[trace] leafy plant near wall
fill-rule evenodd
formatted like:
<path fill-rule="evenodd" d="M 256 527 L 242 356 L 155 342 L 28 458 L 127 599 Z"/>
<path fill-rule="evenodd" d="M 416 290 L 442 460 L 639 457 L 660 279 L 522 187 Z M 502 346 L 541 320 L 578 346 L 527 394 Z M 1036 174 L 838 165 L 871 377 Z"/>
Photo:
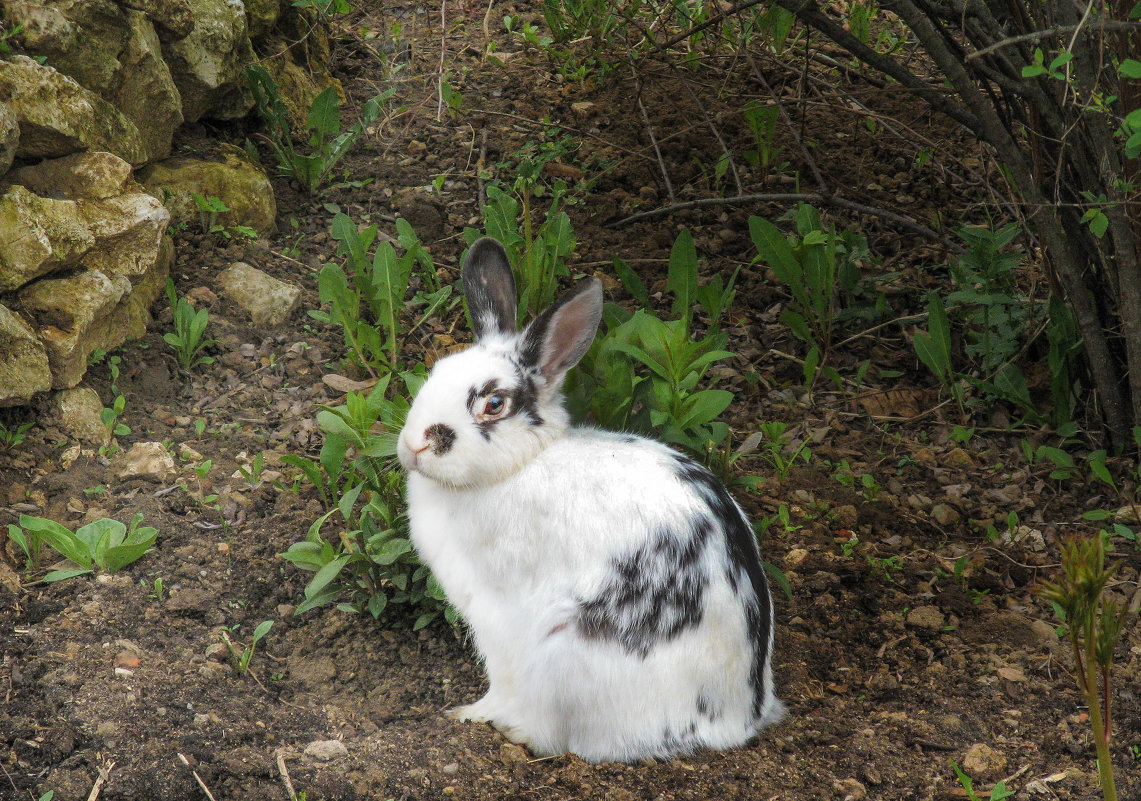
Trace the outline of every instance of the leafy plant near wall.
<path fill-rule="evenodd" d="M 370 125 L 374 123 L 396 90 L 391 88 L 365 102 L 358 121 L 345 130 L 341 130 L 340 100 L 334 87 L 328 87 L 315 98 L 308 114 L 307 124 L 311 153 L 307 155 L 298 152 L 294 146 L 291 124 L 285 104 L 280 97 L 276 83 L 264 67 L 255 63 L 246 69 L 248 81 L 259 113 L 269 132 L 266 138 L 274 150 L 280 172 L 283 176 L 295 179 L 311 194 L 316 192 L 329 174 Z"/>
<path fill-rule="evenodd" d="M 205 309 L 195 310 L 188 300 L 177 296 L 173 281 L 168 279 L 166 289 L 167 296 L 171 306 L 173 315 L 174 331 L 165 333 L 163 337 L 164 341 L 173 348 L 180 366 L 187 373 L 200 364 L 208 365 L 213 363 L 213 358 L 203 354 L 204 349 L 212 344 L 216 344 L 216 340 L 204 338 L 209 319 L 209 312 Z"/>
<path fill-rule="evenodd" d="M 98 571 L 113 573 L 135 561 L 148 552 L 158 536 L 157 528 L 140 526 L 144 515 L 136 514 L 129 527 L 114 519 L 102 518 L 73 531 L 52 520 L 25 515 L 20 516 L 18 525 L 8 525 L 9 536 L 24 552 L 27 559 L 26 567 L 30 570 L 36 567 L 43 554 L 42 547 L 48 545 L 76 567 L 51 570 L 42 580 L 49 583 Z"/>

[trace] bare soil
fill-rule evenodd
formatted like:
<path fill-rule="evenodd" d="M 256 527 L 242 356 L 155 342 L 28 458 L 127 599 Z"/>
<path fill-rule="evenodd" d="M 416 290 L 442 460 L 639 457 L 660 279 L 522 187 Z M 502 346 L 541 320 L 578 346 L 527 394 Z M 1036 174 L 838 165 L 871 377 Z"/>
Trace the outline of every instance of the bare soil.
<path fill-rule="evenodd" d="M 687 74 L 655 66 L 584 85 L 560 78 L 544 56 L 495 31 L 504 13 L 534 18 L 530 3 L 496 5 L 489 24 L 502 65 L 484 58 L 483 5 L 449 3 L 443 39 L 436 6 L 364 2 L 343 24 L 334 67 L 356 105 L 391 84 L 404 110 L 370 132 L 336 173 L 367 185 L 334 187 L 315 198 L 278 179 L 279 234 L 260 243 L 226 243 L 192 230 L 177 231 L 176 284 L 210 312 L 216 364 L 182 374 L 162 340 L 171 311 L 157 308 L 152 333 L 120 350 L 127 434 L 118 445 L 155 440 L 191 448 L 178 481 L 120 480 L 116 460 L 87 450 L 67 468 L 61 458 L 70 442 L 41 409 L 8 417 L 38 421 L 23 444 L 0 455 L 0 524 L 31 513 L 74 525 L 107 515 L 125 521 L 138 512 L 162 533 L 153 551 L 118 574 L 0 588 L 0 799 L 160 799 L 288 800 L 290 787 L 313 801 L 364 799 L 881 799 L 965 799 L 949 761 L 968 762 L 983 798 L 1000 778 L 1022 799 L 1099 799 L 1087 718 L 1053 614 L 1033 589 L 1056 571 L 1061 537 L 1094 530 L 1080 513 L 1122 504 L 1077 480 L 1059 481 L 1021 458 L 1019 442 L 1045 433 L 1008 429 L 1008 409 L 976 409 L 976 436 L 964 447 L 948 438 L 956 418 L 912 354 L 906 321 L 851 340 L 833 356 L 844 374 L 872 360 L 861 391 L 803 393 L 798 344 L 777 320 L 786 296 L 764 269 L 752 265 L 747 216 L 777 217 L 792 204 L 759 202 L 691 209 L 616 226 L 628 214 L 670 205 L 669 194 L 635 98 L 642 97 L 678 201 L 737 192 L 709 178 L 720 153 L 709 122 L 740 148 L 748 132 L 734 109 L 763 90 L 743 71 L 716 64 Z M 278 556 L 325 510 L 310 486 L 293 487 L 280 456 L 319 450 L 318 406 L 342 400 L 321 378 L 343 372 L 341 336 L 304 314 L 318 307 L 316 272 L 334 253 L 327 227 L 337 209 L 393 235 L 397 215 L 411 221 L 449 282 L 455 279 L 463 226 L 479 224 L 479 188 L 517 148 L 542 136 L 545 118 L 583 143 L 561 162 L 572 177 L 592 153 L 611 164 L 582 203 L 569 207 L 579 243 L 576 268 L 603 277 L 612 300 L 630 304 L 609 266 L 616 255 L 634 265 L 654 294 L 663 291 L 666 259 L 679 227 L 693 229 L 707 274 L 745 264 L 729 330 L 738 358 L 717 371 L 720 384 L 738 393 L 728 416 L 738 442 L 765 420 L 784 420 L 811 443 L 812 459 L 779 481 L 757 456 L 737 465 L 768 480 L 756 490 L 735 493 L 757 518 L 788 506 L 791 525 L 773 524 L 762 543 L 767 559 L 785 571 L 793 597 L 778 596 L 777 682 L 790 715 L 745 748 L 666 762 L 590 765 L 572 755 L 539 760 L 486 726 L 449 721 L 441 712 L 482 693 L 482 671 L 470 647 L 443 623 L 415 633 L 398 619 L 371 620 L 328 609 L 294 616 L 307 577 Z M 806 82 L 797 69 L 766 61 L 760 67 L 802 132 L 824 181 L 853 199 L 933 225 L 939 215 L 986 216 L 977 178 L 991 169 L 962 133 L 901 92 L 815 69 Z M 899 315 L 921 310 L 927 290 L 945 277 L 941 247 L 872 215 L 833 218 L 868 235 L 883 290 Z M 1133 619 L 1120 640 L 1114 691 L 1115 757 L 1121 799 L 1141 799 L 1141 634 Z M 304 287 L 303 308 L 280 330 L 259 330 L 216 287 L 216 274 L 237 259 Z M 237 674 L 220 642 L 223 631 L 242 644 L 263 619 L 275 622 L 244 676 Z M 408 337 L 412 355 L 467 337 L 461 320 L 431 320 Z M 1136 597 L 1141 550 L 1118 537 L 1114 597 Z M 442 43 L 462 108 L 437 114 L 436 72 Z M 252 486 L 234 472 L 264 450 L 268 469 L 285 471 L 284 487 Z M 183 132 L 182 148 L 204 150 L 212 137 L 240 143 L 249 130 L 200 126 Z M 797 141 L 783 127 L 776 142 L 805 186 L 815 186 Z M 878 489 L 862 493 L 833 477 L 841 460 L 876 479 Z M 745 192 L 794 191 L 788 179 L 742 171 Z M 106 363 L 92 367 L 87 379 L 108 405 L 113 398 Z M 871 111 L 824 102 L 828 81 Z M 1004 533 L 1012 510 L 1023 528 L 990 541 L 983 532 L 992 522 Z M 901 137 L 865 124 L 872 114 L 886 115 Z M 191 465 L 214 460 L 205 487 L 198 487 Z M 914 159 L 924 143 L 940 156 L 934 166 Z M 403 25 L 397 45 L 387 44 L 392 23 Z"/>

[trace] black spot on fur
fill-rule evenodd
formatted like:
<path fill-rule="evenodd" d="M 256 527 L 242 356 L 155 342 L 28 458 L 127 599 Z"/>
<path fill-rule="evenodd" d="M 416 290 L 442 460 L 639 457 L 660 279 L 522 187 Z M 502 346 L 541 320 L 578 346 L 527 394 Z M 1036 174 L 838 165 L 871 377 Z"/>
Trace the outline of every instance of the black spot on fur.
<path fill-rule="evenodd" d="M 685 531 L 661 530 L 649 543 L 612 562 L 612 575 L 602 590 L 594 597 L 579 603 L 578 628 L 585 638 L 614 640 L 628 651 L 644 658 L 655 644 L 672 639 L 687 629 L 699 625 L 704 616 L 704 593 L 709 580 L 701 563 L 701 555 L 713 530 L 713 523 L 707 517 L 698 517 Z"/>
<path fill-rule="evenodd" d="M 722 715 L 722 708 L 719 704 L 711 700 L 704 694 L 699 694 L 696 700 L 696 708 L 698 715 L 706 718 L 711 721 L 717 721 Z"/>
<path fill-rule="evenodd" d="M 443 455 L 450 451 L 454 444 L 456 439 L 456 433 L 454 429 L 444 424 L 437 423 L 428 427 L 425 432 L 425 437 L 431 449 L 432 453 L 438 456 Z"/>
<path fill-rule="evenodd" d="M 712 516 L 724 528 L 729 563 L 727 577 L 734 591 L 741 595 L 740 578 L 742 574 L 748 577 L 752 598 L 745 597 L 746 624 L 753 637 L 754 656 L 750 679 L 754 695 L 753 712 L 760 715 L 765 696 L 764 669 L 769 657 L 769 644 L 771 637 L 771 604 L 767 580 L 754 533 L 743 514 L 721 482 L 707 470 L 689 459 L 679 454 L 674 456 L 676 474 L 682 482 L 695 487 L 709 509 Z"/>
<path fill-rule="evenodd" d="M 696 733 L 696 724 L 691 721 L 679 732 L 668 728 L 664 730 L 661 736 L 661 746 L 663 753 L 672 755 L 691 753 L 704 745 Z"/>

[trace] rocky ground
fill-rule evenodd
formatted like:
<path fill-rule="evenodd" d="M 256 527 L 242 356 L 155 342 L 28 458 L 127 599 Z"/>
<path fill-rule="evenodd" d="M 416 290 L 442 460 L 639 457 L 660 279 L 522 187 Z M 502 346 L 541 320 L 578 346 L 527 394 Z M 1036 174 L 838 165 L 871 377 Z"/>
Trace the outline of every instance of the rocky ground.
<path fill-rule="evenodd" d="M 137 512 L 161 533 L 154 550 L 120 573 L 41 584 L 0 585 L 0 799 L 149 799 L 333 799 L 963 799 L 951 759 L 973 776 L 983 798 L 1000 779 L 1021 799 L 1100 798 L 1087 718 L 1052 611 L 1033 590 L 1057 570 L 1061 537 L 1094 530 L 1081 513 L 1125 504 L 1081 479 L 1059 480 L 1021 456 L 1021 440 L 1057 442 L 1046 433 L 1015 428 L 1003 409 L 979 410 L 968 442 L 950 439 L 955 418 L 916 362 L 901 325 L 851 340 L 837 366 L 874 365 L 861 392 L 804 394 L 796 342 L 778 322 L 782 292 L 751 260 L 747 216 L 778 217 L 788 204 L 696 208 L 618 226 L 615 221 L 670 202 L 635 99 L 638 86 L 682 200 L 710 193 L 694 155 L 710 161 L 710 131 L 672 72 L 648 69 L 639 81 L 617 74 L 599 86 L 560 80 L 545 58 L 497 31 L 496 19 L 523 8 L 497 7 L 489 17 L 499 64 L 484 58 L 483 7 L 449 5 L 443 51 L 462 105 L 438 111 L 434 75 L 442 46 L 439 19 L 405 3 L 368 4 L 345 19 L 335 66 L 355 104 L 395 84 L 398 110 L 372 129 L 336 172 L 342 183 L 313 198 L 277 179 L 278 235 L 259 241 L 224 240 L 189 228 L 176 232 L 175 284 L 209 314 L 215 364 L 180 372 L 161 335 L 171 327 L 170 308 L 158 308 L 150 334 L 122 348 L 113 390 L 109 358 L 89 370 L 87 381 L 105 403 L 126 397 L 117 451 L 77 448 L 47 408 L 6 412 L 7 424 L 36 420 L 23 443 L 0 453 L 0 524 L 30 513 L 73 525 L 108 516 L 127 522 Z M 477 225 L 480 189 L 524 143 L 542 138 L 544 117 L 583 142 L 561 162 L 598 180 L 572 213 L 578 270 L 602 276 L 613 301 L 632 303 L 609 273 L 615 255 L 631 263 L 659 299 L 670 246 L 680 226 L 692 228 L 708 273 L 745 264 L 729 330 L 738 358 L 719 372 L 720 385 L 738 393 L 728 416 L 739 442 L 766 420 L 786 420 L 813 455 L 781 480 L 755 455 L 736 465 L 767 480 L 737 495 L 755 518 L 790 511 L 768 529 L 762 548 L 789 580 L 791 599 L 778 594 L 777 680 L 790 715 L 746 748 L 659 763 L 590 765 L 573 756 L 537 759 L 487 726 L 452 722 L 441 711 L 479 696 L 483 674 L 468 645 L 443 623 L 413 633 L 398 620 L 373 620 L 326 609 L 294 616 L 307 576 L 279 557 L 325 510 L 311 487 L 293 480 L 283 454 L 314 454 L 322 442 L 314 418 L 320 405 L 343 399 L 325 378 L 345 373 L 341 335 L 305 315 L 319 306 L 315 273 L 334 254 L 328 226 L 336 210 L 392 233 L 397 215 L 411 221 L 447 281 L 455 280 L 463 225 Z M 932 143 L 947 173 L 924 172 L 907 146 L 821 104 L 800 107 L 825 180 L 853 189 L 863 203 L 913 213 L 978 200 L 951 173 L 985 169 L 960 134 L 889 90 L 853 83 L 847 90 Z M 862 228 L 879 257 L 880 287 L 906 312 L 938 278 L 939 249 L 874 217 L 837 219 Z M 1141 633 L 1132 619 L 1115 654 L 1115 755 L 1121 799 L 1141 799 Z M 217 282 L 221 271 L 240 260 L 301 288 L 299 308 L 279 327 L 256 326 Z M 1122 566 L 1111 586 L 1112 595 L 1137 606 L 1141 548 L 1120 536 L 1111 543 Z M 431 320 L 407 337 L 411 354 L 466 335 L 454 319 Z M 264 620 L 275 621 L 244 675 L 234 671 L 221 635 L 245 644 Z M 248 130 L 200 126 L 182 132 L 181 147 L 194 151 L 212 137 L 241 143 Z M 718 85 L 697 76 L 713 116 L 747 88 L 738 80 Z M 143 471 L 127 459 L 133 445 L 167 443 L 170 463 Z M 766 64 L 768 81 L 791 97 L 797 75 Z M 872 474 L 873 488 L 835 477 L 845 459 L 854 475 Z M 261 452 L 267 468 L 259 484 L 240 475 Z M 782 142 L 796 169 L 795 141 Z M 782 181 L 753 180 L 768 192 Z M 213 462 L 201 480 L 193 467 Z"/>

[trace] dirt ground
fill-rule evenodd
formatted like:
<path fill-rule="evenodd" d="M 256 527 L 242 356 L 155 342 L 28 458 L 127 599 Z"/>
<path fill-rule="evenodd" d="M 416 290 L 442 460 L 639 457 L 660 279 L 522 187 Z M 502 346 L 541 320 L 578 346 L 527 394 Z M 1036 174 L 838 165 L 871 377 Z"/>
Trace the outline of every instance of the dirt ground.
<path fill-rule="evenodd" d="M 560 79 L 545 58 L 500 31 L 503 14 L 535 15 L 522 2 L 494 7 L 489 28 L 502 64 L 484 59 L 483 3 L 449 4 L 444 49 L 450 80 L 463 97 L 459 111 L 438 110 L 435 76 L 441 49 L 440 17 L 410 3 L 363 3 L 346 18 L 334 65 L 355 105 L 392 84 L 404 109 L 366 136 L 336 173 L 367 185 L 333 187 L 315 199 L 276 179 L 280 233 L 260 243 L 222 243 L 195 231 L 176 231 L 175 283 L 209 311 L 216 364 L 182 374 L 162 339 L 171 311 L 159 307 L 150 334 L 120 350 L 127 434 L 118 443 L 163 442 L 190 447 L 178 481 L 118 479 L 116 461 L 87 450 L 65 468 L 66 436 L 38 409 L 9 413 L 9 421 L 38 420 L 24 444 L 0 454 L 0 525 L 31 513 L 67 523 L 140 514 L 161 532 L 154 550 L 119 573 L 0 591 L 0 799 L 151 799 L 288 800 L 290 787 L 311 801 L 363 799 L 851 799 L 965 799 L 950 763 L 969 764 L 983 799 L 1000 778 L 1022 799 L 1099 799 L 1087 718 L 1053 614 L 1033 589 L 1056 570 L 1061 536 L 1094 530 L 1081 512 L 1123 505 L 1079 480 L 1059 481 L 1021 456 L 1019 442 L 1042 432 L 1006 429 L 1010 416 L 1001 408 L 976 412 L 976 435 L 965 446 L 950 439 L 952 414 L 913 355 L 904 324 L 852 339 L 835 357 L 842 372 L 872 360 L 862 393 L 886 406 L 825 390 L 805 398 L 796 342 L 777 321 L 784 296 L 752 258 L 748 214 L 777 218 L 789 203 L 706 207 L 615 225 L 629 214 L 670 204 L 636 97 L 641 97 L 681 201 L 719 194 L 697 162 L 712 164 L 719 155 L 706 115 L 731 139 L 745 134 L 734 108 L 756 83 L 724 70 L 681 75 L 650 64 L 638 78 L 618 73 L 595 86 Z M 655 294 L 664 289 L 665 261 L 680 226 L 692 229 L 707 273 L 745 264 L 728 331 L 739 358 L 718 371 L 720 385 L 738 393 L 727 417 L 739 442 L 765 420 L 783 420 L 811 444 L 812 459 L 780 481 L 754 456 L 737 464 L 769 480 L 737 496 L 755 517 L 789 508 L 790 525 L 773 524 L 762 544 L 767 559 L 785 571 L 793 597 L 777 594 L 776 678 L 789 717 L 740 750 L 637 765 L 589 765 L 572 755 L 538 760 L 487 726 L 449 721 L 441 711 L 482 693 L 482 671 L 470 647 L 442 622 L 420 631 L 327 608 L 294 616 L 307 576 L 279 557 L 324 510 L 311 487 L 252 486 L 235 473 L 261 451 L 274 471 L 285 453 L 315 454 L 321 442 L 314 420 L 319 404 L 341 402 L 323 376 L 343 372 L 341 335 L 304 314 L 318 307 L 316 272 L 334 253 L 327 229 L 336 209 L 392 233 L 395 216 L 410 220 L 449 282 L 455 279 L 463 225 L 479 225 L 479 189 L 522 144 L 542 136 L 544 117 L 583 143 L 563 161 L 598 179 L 589 196 L 569 209 L 577 235 L 576 268 L 602 277 L 613 301 L 633 303 L 611 276 L 614 256 L 632 264 Z M 838 111 L 793 69 L 766 61 L 763 74 L 796 115 L 825 181 L 863 203 L 930 221 L 954 207 L 986 214 L 973 176 L 988 169 L 964 136 L 903 95 L 833 74 L 827 78 L 943 155 L 934 164 L 918 165 L 913 140 L 872 132 L 863 115 Z M 835 218 L 869 237 L 887 293 L 898 313 L 919 310 L 945 253 L 875 216 Z M 1114 706 L 1120 798 L 1141 799 L 1141 632 L 1132 620 L 1118 647 Z M 215 275 L 237 259 L 304 287 L 303 305 L 283 329 L 261 330 L 220 294 Z M 275 621 L 244 676 L 236 673 L 221 643 L 222 632 L 243 643 L 261 620 Z M 1141 549 L 1117 537 L 1114 597 L 1136 598 Z M 251 129 L 200 126 L 185 131 L 180 146 L 195 151 L 212 138 L 241 143 Z M 409 337 L 412 354 L 430 349 L 435 334 L 467 335 L 450 320 L 432 320 Z M 876 479 L 878 489 L 862 492 L 833 477 L 842 460 Z M 214 465 L 203 491 L 218 494 L 218 508 L 198 503 L 192 465 L 208 458 Z M 745 191 L 792 191 L 788 179 L 745 174 Z M 793 138 L 778 135 L 791 174 L 808 170 Z M 111 403 L 107 363 L 92 367 L 86 382 Z"/>

